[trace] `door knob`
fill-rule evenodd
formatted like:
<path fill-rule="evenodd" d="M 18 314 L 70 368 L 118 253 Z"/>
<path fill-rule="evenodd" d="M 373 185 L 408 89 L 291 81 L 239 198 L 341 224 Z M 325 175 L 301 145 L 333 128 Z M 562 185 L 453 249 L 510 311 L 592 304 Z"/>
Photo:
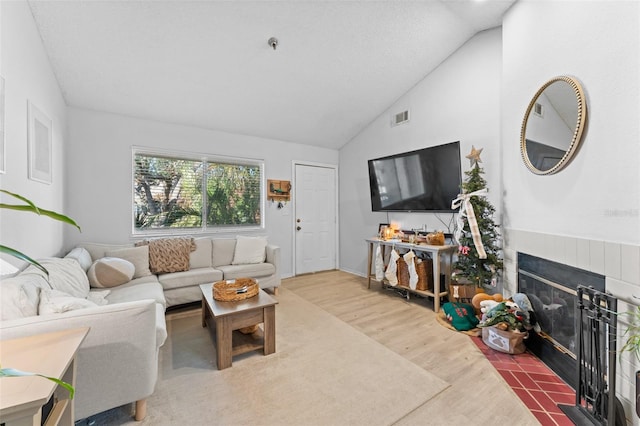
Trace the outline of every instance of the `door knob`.
<path fill-rule="evenodd" d="M 297 231 L 301 230 L 301 228 L 302 227 L 298 226 L 296 228 Z"/>

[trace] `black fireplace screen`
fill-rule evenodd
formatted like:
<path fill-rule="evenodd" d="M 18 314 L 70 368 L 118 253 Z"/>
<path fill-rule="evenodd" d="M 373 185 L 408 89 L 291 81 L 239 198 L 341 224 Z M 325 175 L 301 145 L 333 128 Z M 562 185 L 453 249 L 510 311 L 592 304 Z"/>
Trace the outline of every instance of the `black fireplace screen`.
<path fill-rule="evenodd" d="M 581 285 L 605 292 L 605 280 L 604 276 L 570 266 L 518 252 L 518 292 L 526 294 L 533 307 L 535 315 L 542 333 L 531 333 L 527 343 L 529 349 L 569 384 L 575 388 L 577 384 L 576 356 L 578 352 L 577 342 L 578 318 L 576 310 L 577 288 Z"/>
<path fill-rule="evenodd" d="M 533 275 L 525 271 L 520 271 L 519 291 L 526 294 L 533 307 L 537 321 L 543 333 L 553 339 L 563 349 L 576 355 L 576 319 L 575 302 L 576 298 L 575 291 L 566 288 L 562 288 L 556 284 Z"/>

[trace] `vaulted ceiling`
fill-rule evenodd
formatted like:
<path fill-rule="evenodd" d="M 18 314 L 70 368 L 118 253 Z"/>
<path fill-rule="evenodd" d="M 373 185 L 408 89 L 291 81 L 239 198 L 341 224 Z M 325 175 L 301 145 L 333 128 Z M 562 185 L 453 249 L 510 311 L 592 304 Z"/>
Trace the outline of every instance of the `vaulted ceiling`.
<path fill-rule="evenodd" d="M 500 25 L 503 14 L 516 0 L 334 1 L 28 1 L 67 104 L 71 106 L 217 130 L 339 149 L 476 33 Z M 276 51 L 266 43 L 271 36 L 279 40 Z"/>

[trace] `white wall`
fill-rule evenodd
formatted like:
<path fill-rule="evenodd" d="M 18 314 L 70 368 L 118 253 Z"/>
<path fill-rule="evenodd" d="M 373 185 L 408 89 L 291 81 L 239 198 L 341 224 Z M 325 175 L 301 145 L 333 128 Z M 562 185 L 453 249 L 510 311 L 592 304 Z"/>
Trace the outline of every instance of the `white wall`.
<path fill-rule="evenodd" d="M 367 163 L 369 159 L 460 140 L 463 172 L 469 169 L 469 161 L 464 157 L 470 152 L 473 144 L 476 148 L 483 148 L 481 159 L 490 191 L 489 198 L 496 209 L 500 209 L 500 124 L 501 28 L 481 32 L 464 45 L 341 149 L 340 154 L 340 268 L 361 275 L 365 275 L 367 251 L 364 239 L 375 236 L 379 223 L 397 222 L 405 229 L 416 228 L 426 224 L 429 230 L 440 229 L 445 230 L 453 214 L 411 213 L 375 213 L 371 211 Z M 410 108 L 410 122 L 396 127 L 390 127 L 391 115 L 402 111 Z M 498 210 L 495 221 L 500 222 Z"/>
<path fill-rule="evenodd" d="M 503 28 L 504 47 L 502 123 L 505 225 L 518 229 L 636 244 L 640 243 L 640 159 L 639 68 L 640 44 L 638 2 L 610 1 L 547 2 L 519 1 L 506 15 Z M 573 75 L 581 81 L 587 96 L 589 120 L 582 147 L 567 168 L 555 175 L 540 177 L 529 172 L 522 162 L 519 149 L 520 128 L 527 105 L 539 87 L 550 78 L 564 74 Z"/>
<path fill-rule="evenodd" d="M 6 173 L 0 175 L 2 189 L 18 193 L 30 199 L 42 208 L 63 212 L 65 167 L 63 152 L 66 141 L 66 106 L 26 1 L 10 2 L 0 1 L 1 56 L 0 73 L 5 79 L 6 98 L 5 103 L 5 137 Z M 1 209 L 0 231 L 2 244 L 12 247 L 36 258 L 60 254 L 63 243 L 63 227 L 68 226 L 44 217 Z M 44 184 L 28 179 L 27 154 L 27 99 L 35 105 L 52 120 L 52 184 Z M 17 200 L 2 196 L 2 201 L 13 203 Z M 6 258 L 10 263 L 21 264 L 16 259 Z"/>
<path fill-rule="evenodd" d="M 520 0 L 506 14 L 503 24 L 503 42 L 502 125 L 505 243 L 505 293 L 511 294 L 517 290 L 515 255 L 520 251 L 594 272 L 605 276 L 607 289 L 620 298 L 619 313 L 631 308 L 624 301 L 640 297 L 640 72 L 640 1 L 557 1 L 547 2 Z M 520 157 L 518 141 L 523 115 L 531 98 L 542 84 L 552 77 L 564 74 L 575 76 L 582 82 L 587 97 L 589 120 L 582 147 L 567 168 L 552 176 L 538 176 L 528 171 Z M 640 424 L 635 412 L 635 371 L 640 368 L 635 358 L 627 353 L 618 358 L 616 396 L 622 400 L 628 420 L 634 425 Z M 619 346 L 624 342 L 625 316 L 619 315 Z"/>
<path fill-rule="evenodd" d="M 270 179 L 292 180 L 292 161 L 309 161 L 334 165 L 338 165 L 338 151 L 256 137 L 246 136 L 134 118 L 74 108 L 69 108 L 69 148 L 67 152 L 68 178 L 66 183 L 67 197 L 67 210 L 83 228 L 82 234 L 69 231 L 65 236 L 65 248 L 69 249 L 79 242 L 125 243 L 132 240 L 132 189 L 131 150 L 132 146 L 239 157 L 263 159 L 265 163 L 265 178 Z M 292 254 L 293 210 L 291 204 L 279 211 L 274 204 L 267 202 L 265 219 L 266 229 L 258 233 L 268 235 L 269 241 L 281 247 L 282 273 L 284 277 L 292 275 Z"/>

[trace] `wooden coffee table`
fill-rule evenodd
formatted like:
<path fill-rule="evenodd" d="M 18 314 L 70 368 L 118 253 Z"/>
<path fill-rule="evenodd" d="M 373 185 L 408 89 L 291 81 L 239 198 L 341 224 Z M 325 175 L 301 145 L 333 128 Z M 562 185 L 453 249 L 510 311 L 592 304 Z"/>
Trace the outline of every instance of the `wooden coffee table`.
<path fill-rule="evenodd" d="M 200 285 L 202 296 L 202 327 L 208 327 L 215 332 L 215 343 L 218 369 L 221 370 L 232 366 L 232 357 L 247 352 L 263 349 L 264 356 L 275 352 L 275 305 L 279 302 L 260 288 L 258 295 L 239 301 L 226 302 L 214 300 L 212 290 L 213 283 Z M 234 330 L 253 325 L 263 323 L 264 331 L 246 335 Z"/>

